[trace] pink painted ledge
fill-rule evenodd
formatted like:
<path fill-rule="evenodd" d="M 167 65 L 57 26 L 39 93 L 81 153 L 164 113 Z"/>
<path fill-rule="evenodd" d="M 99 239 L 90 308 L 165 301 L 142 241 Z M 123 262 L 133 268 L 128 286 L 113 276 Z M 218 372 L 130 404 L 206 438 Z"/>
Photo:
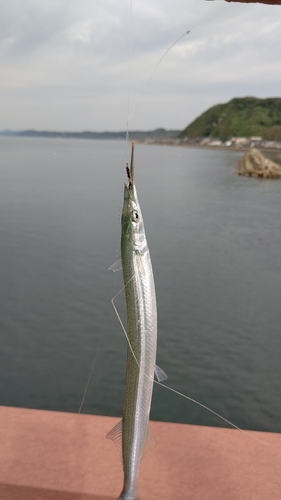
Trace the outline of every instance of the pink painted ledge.
<path fill-rule="evenodd" d="M 113 443 L 105 438 L 106 434 L 119 419 L 115 418 L 6 407 L 0 407 L 0 500 L 116 500 L 122 488 L 122 469 Z M 281 500 L 281 434 L 248 431 L 250 435 L 236 430 L 189 425 L 157 422 L 150 422 L 156 445 L 147 451 L 143 460 L 139 483 L 141 500 Z"/>

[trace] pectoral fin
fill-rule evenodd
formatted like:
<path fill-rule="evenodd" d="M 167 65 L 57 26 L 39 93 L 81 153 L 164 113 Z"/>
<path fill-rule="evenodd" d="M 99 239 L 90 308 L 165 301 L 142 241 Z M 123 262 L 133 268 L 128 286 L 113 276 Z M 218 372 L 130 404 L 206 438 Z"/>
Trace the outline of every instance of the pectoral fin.
<path fill-rule="evenodd" d="M 122 270 L 122 264 L 121 257 L 120 257 L 107 269 L 112 271 L 115 272 L 119 272 L 117 271 Z"/>
<path fill-rule="evenodd" d="M 155 374 L 158 381 L 159 382 L 166 380 L 169 377 L 166 374 L 159 366 L 155 365 Z"/>

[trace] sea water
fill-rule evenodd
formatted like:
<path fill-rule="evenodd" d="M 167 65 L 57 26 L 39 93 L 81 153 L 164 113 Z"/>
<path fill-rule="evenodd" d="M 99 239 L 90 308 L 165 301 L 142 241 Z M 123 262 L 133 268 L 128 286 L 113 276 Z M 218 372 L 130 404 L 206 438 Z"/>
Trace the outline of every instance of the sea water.
<path fill-rule="evenodd" d="M 208 406 L 242 428 L 281 432 L 281 181 L 261 180 L 239 177 L 234 170 L 242 152 L 137 144 L 135 152 L 136 183 L 153 264 L 158 308 L 158 348 L 157 363 L 168 375 L 168 385 Z M 121 273 L 113 274 L 107 270 L 120 253 L 120 218 L 128 147 L 124 141 L 103 141 L 1 137 L 0 145 L 0 404 L 4 405 L 77 412 L 95 359 L 94 366 L 82 412 L 116 416 L 122 414 L 126 352 L 126 341 L 110 300 L 123 287 Z M 220 426 L 226 424 L 198 406 L 155 385 L 151 415 L 151 419 Z M 124 323 L 126 317 L 123 293 L 116 298 L 116 304 Z"/>

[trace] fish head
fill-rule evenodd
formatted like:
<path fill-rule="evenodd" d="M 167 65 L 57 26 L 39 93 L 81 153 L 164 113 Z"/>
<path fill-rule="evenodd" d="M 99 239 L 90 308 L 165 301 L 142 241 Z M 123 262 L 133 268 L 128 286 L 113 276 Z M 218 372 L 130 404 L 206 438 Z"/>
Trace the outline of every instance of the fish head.
<path fill-rule="evenodd" d="M 124 187 L 124 199 L 122 215 L 122 236 L 131 242 L 135 250 L 141 252 L 146 244 L 146 240 L 143 220 L 136 189 L 134 178 L 134 143 L 132 143 L 131 165 L 126 167 L 128 182 Z"/>

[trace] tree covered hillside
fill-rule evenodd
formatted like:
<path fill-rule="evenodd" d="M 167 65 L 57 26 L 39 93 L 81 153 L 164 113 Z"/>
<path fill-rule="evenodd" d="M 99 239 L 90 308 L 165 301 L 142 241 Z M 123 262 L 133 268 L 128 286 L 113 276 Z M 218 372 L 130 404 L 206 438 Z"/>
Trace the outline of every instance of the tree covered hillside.
<path fill-rule="evenodd" d="M 281 141 L 281 98 L 270 98 L 260 99 L 253 97 L 246 97 L 244 98 L 235 98 L 224 104 L 219 104 L 209 109 L 196 119 L 182 131 L 179 137 L 187 137 L 191 138 L 200 137 L 209 137 L 220 138 L 225 140 L 232 137 L 241 137 L 262 136 L 264 139 Z"/>

